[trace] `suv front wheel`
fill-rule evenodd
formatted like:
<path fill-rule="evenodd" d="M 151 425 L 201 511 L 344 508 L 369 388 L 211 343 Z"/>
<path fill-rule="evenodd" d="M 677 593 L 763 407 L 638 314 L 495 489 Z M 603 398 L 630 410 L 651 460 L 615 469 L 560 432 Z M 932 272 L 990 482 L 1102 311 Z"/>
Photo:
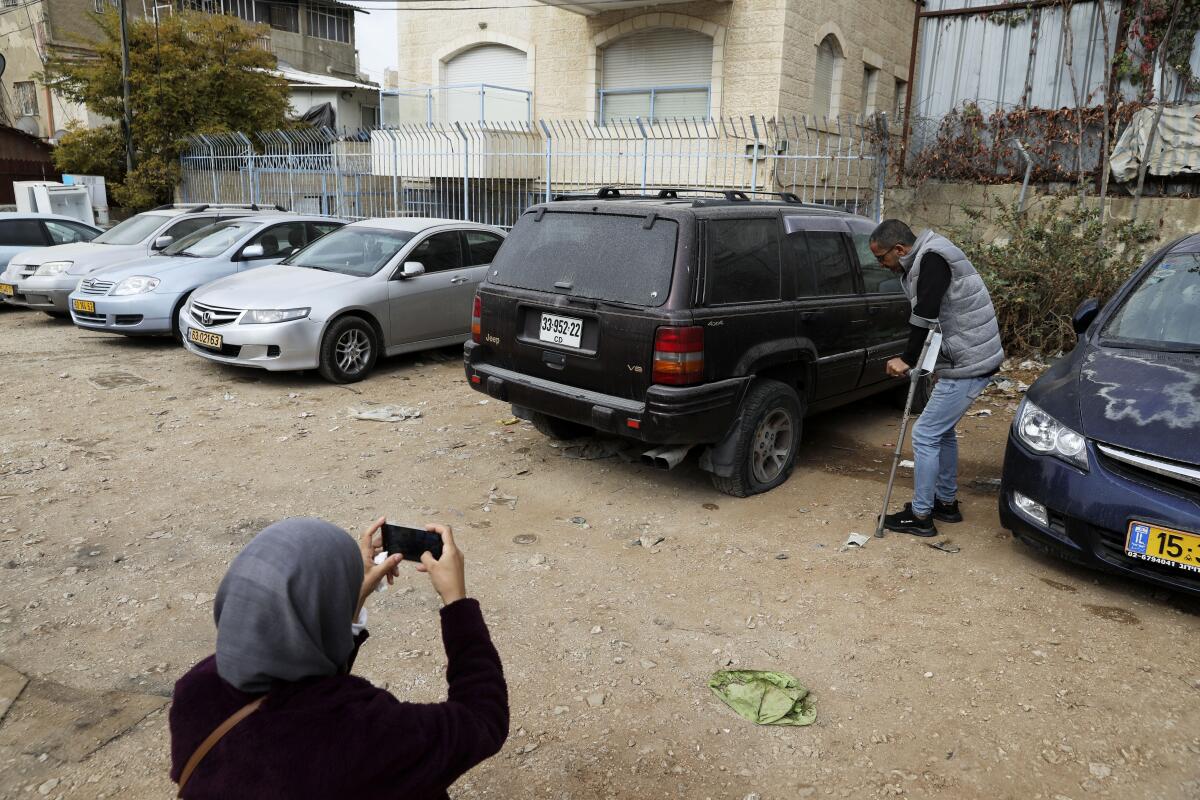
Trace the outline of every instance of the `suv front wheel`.
<path fill-rule="evenodd" d="M 765 492 L 785 482 L 793 469 L 802 432 L 803 414 L 801 402 L 796 392 L 785 383 L 764 379 L 753 384 L 743 401 L 735 431 L 733 474 L 727 477 L 712 474 L 713 485 L 721 492 L 739 497 Z"/>

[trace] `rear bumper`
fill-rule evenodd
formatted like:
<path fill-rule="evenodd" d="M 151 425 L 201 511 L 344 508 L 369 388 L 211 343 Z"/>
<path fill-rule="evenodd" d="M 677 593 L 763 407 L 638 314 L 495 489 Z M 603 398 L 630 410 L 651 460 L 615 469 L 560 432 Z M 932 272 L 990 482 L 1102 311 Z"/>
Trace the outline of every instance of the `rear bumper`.
<path fill-rule="evenodd" d="M 515 407 L 575 422 L 602 431 L 656 444 L 694 444 L 713 443 L 722 439 L 735 418 L 750 377 L 736 378 L 689 387 L 650 386 L 644 402 L 590 391 L 523 374 L 487 363 L 478 344 L 467 341 L 464 352 L 465 372 L 472 388 Z"/>
<path fill-rule="evenodd" d="M 1109 469 L 1089 442 L 1089 472 L 1083 472 L 1055 458 L 1035 454 L 1014 440 L 1010 431 L 1004 464 L 999 507 L 1001 524 L 1019 538 L 1092 566 L 1165 588 L 1200 596 L 1200 573 L 1127 556 L 1124 545 L 1130 521 L 1139 520 L 1200 533 L 1200 503 L 1119 474 Z M 1012 493 L 1018 492 L 1046 506 L 1050 525 L 1042 525 L 1016 508 Z"/>

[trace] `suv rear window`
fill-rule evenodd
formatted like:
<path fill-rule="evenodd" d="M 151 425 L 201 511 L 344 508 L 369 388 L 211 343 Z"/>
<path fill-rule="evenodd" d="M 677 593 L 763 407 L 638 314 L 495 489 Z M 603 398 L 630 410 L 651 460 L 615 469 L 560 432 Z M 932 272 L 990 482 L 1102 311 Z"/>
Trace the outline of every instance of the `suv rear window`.
<path fill-rule="evenodd" d="M 665 302 L 670 288 L 674 265 L 678 226 L 675 221 L 658 218 L 648 230 L 642 216 L 548 212 L 537 222 L 535 213 L 523 215 L 499 249 L 489 272 L 489 282 L 509 287 L 564 294 L 576 297 L 655 308 Z"/>

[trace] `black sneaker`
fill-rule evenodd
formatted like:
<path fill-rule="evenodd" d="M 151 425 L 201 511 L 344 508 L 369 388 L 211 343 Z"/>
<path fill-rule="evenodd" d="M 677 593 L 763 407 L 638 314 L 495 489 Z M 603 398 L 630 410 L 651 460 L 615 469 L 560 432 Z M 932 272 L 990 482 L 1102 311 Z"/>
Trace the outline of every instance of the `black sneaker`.
<path fill-rule="evenodd" d="M 884 515 L 884 528 L 891 531 L 910 534 L 921 537 L 928 538 L 937 536 L 938 532 L 934 524 L 932 515 L 923 518 L 918 516 L 913 512 L 911 503 L 906 503 L 903 511 L 892 514 Z"/>
<path fill-rule="evenodd" d="M 932 511 L 932 515 L 936 520 L 951 523 L 963 522 L 963 516 L 960 510 L 958 500 L 947 502 L 935 498 Z"/>

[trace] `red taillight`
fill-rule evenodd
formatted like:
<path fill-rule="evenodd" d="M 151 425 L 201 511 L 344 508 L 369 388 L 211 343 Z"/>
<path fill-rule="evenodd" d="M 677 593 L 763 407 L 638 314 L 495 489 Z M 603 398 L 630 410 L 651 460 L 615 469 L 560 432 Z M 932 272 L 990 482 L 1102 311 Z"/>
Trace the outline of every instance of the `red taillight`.
<path fill-rule="evenodd" d="M 702 382 L 704 373 L 704 328 L 697 326 L 689 327 L 659 327 L 656 332 L 652 373 L 652 381 L 657 384 L 684 385 Z"/>
<path fill-rule="evenodd" d="M 480 297 L 477 294 L 474 298 L 471 325 L 471 333 L 473 341 L 477 343 L 481 342 L 481 314 L 482 306 Z"/>

